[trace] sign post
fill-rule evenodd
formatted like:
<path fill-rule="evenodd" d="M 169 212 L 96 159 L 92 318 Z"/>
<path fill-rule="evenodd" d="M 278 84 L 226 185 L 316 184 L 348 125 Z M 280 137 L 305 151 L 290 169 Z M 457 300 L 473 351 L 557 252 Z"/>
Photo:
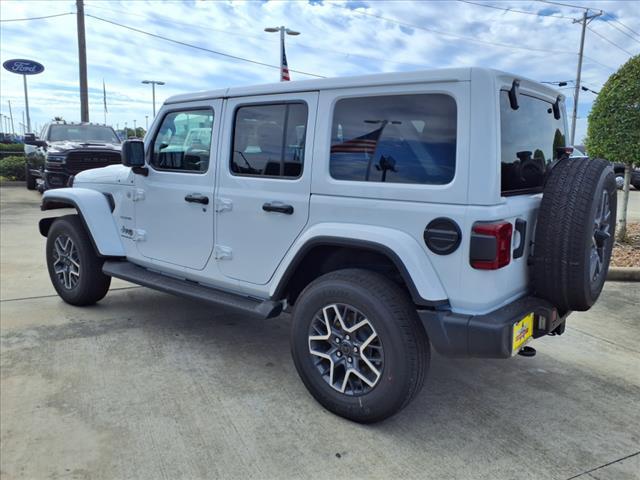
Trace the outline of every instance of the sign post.
<path fill-rule="evenodd" d="M 23 59 L 12 59 L 4 62 L 3 67 L 9 72 L 23 75 L 23 80 L 25 100 L 26 118 L 27 122 L 26 126 L 28 132 L 31 132 L 31 127 L 29 109 L 27 82 L 27 75 L 33 75 L 42 73 L 45 69 L 43 65 L 35 61 Z"/>

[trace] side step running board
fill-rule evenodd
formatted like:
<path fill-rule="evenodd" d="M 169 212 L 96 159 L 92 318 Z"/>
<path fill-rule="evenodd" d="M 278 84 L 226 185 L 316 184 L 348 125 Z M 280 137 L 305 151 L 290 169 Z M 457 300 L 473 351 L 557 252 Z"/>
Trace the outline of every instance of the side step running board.
<path fill-rule="evenodd" d="M 283 304 L 279 302 L 268 300 L 262 301 L 204 286 L 192 281 L 176 279 L 147 269 L 126 261 L 104 261 L 103 272 L 107 275 L 125 280 L 140 285 L 164 292 L 203 301 L 214 304 L 237 309 L 264 319 L 276 317 L 282 312 Z"/>

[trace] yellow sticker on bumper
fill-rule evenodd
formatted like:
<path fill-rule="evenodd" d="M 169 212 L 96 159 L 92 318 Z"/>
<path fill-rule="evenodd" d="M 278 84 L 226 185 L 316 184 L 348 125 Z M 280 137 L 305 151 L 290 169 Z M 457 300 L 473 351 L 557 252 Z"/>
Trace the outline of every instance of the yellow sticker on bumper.
<path fill-rule="evenodd" d="M 530 313 L 521 320 L 514 324 L 513 331 L 513 335 L 512 352 L 517 352 L 532 335 L 533 331 L 534 313 Z"/>

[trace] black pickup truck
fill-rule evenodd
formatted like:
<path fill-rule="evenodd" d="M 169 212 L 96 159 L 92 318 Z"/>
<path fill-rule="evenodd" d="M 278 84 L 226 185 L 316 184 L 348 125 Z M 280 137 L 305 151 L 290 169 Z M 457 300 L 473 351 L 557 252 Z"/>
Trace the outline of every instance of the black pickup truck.
<path fill-rule="evenodd" d="M 26 169 L 25 173 L 27 188 L 45 190 L 67 186 L 70 178 L 81 171 L 121 163 L 121 141 L 111 126 L 88 123 L 72 123 L 57 121 L 46 124 L 39 139 L 32 134 L 25 135 L 25 143 Z"/>

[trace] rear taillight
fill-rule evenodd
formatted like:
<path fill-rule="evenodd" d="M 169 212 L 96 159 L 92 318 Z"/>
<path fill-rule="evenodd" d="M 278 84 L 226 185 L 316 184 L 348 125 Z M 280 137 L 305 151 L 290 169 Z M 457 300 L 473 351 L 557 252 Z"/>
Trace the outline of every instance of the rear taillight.
<path fill-rule="evenodd" d="M 512 232 L 513 228 L 511 223 L 505 221 L 493 223 L 477 223 L 473 226 L 472 230 L 470 250 L 470 263 L 472 267 L 478 269 L 493 270 L 501 268 L 509 264 L 511 259 L 511 246 Z"/>

